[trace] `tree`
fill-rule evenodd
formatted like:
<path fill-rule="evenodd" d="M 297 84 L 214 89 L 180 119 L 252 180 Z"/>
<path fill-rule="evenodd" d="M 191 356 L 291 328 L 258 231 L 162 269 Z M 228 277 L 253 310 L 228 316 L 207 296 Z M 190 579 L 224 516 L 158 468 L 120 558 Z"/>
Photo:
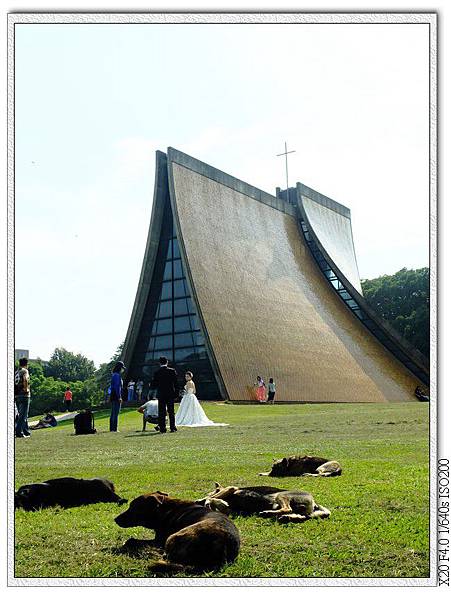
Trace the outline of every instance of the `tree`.
<path fill-rule="evenodd" d="M 395 328 L 401 335 L 421 352 L 424 356 L 429 357 L 429 337 L 430 333 L 429 314 L 429 269 L 426 267 L 421 269 L 411 270 L 404 268 L 393 275 L 386 275 L 370 280 L 362 280 L 362 287 L 363 293 L 368 302 L 375 312 Z"/>
<path fill-rule="evenodd" d="M 30 374 L 31 399 L 30 410 L 30 416 L 38 415 L 50 410 L 54 411 L 63 410 L 63 402 L 64 392 L 67 386 L 65 382 L 58 380 L 56 380 L 52 377 L 36 377 Z"/>
<path fill-rule="evenodd" d="M 39 379 L 43 379 L 44 377 L 44 373 L 43 366 L 40 360 L 38 359 L 36 360 L 30 360 L 28 363 L 28 370 L 31 378 Z"/>
<path fill-rule="evenodd" d="M 115 353 L 111 358 L 109 362 L 101 364 L 97 370 L 94 375 L 100 389 L 105 390 L 109 386 L 111 379 L 111 375 L 113 368 L 117 361 L 119 361 L 123 350 L 124 342 L 122 342 L 118 347 Z"/>
<path fill-rule="evenodd" d="M 94 375 L 95 369 L 94 362 L 80 354 L 75 354 L 63 348 L 56 348 L 53 353 L 49 361 L 44 367 L 44 375 L 47 377 L 52 377 L 59 380 L 66 381 L 85 381 Z"/>
<path fill-rule="evenodd" d="M 42 414 L 49 410 L 56 411 L 60 411 L 64 410 L 64 393 L 68 385 L 73 393 L 73 409 L 76 410 L 89 407 L 98 406 L 103 402 L 103 392 L 99 387 L 97 381 L 93 378 L 83 381 L 66 382 L 49 377 L 40 376 L 30 372 L 31 397 L 30 416 Z"/>

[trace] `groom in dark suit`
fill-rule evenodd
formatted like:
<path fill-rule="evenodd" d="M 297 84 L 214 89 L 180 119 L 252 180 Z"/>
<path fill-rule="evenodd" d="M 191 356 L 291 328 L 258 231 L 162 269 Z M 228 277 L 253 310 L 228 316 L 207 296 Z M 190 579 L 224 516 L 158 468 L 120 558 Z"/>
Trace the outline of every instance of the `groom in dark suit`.
<path fill-rule="evenodd" d="M 166 433 L 166 410 L 169 416 L 170 431 L 173 432 L 177 431 L 175 424 L 174 401 L 178 394 L 179 388 L 177 380 L 177 375 L 176 371 L 168 366 L 168 361 L 166 357 L 159 357 L 160 368 L 154 374 L 152 382 L 152 387 L 157 390 L 158 404 L 158 413 L 159 429 L 160 433 Z"/>

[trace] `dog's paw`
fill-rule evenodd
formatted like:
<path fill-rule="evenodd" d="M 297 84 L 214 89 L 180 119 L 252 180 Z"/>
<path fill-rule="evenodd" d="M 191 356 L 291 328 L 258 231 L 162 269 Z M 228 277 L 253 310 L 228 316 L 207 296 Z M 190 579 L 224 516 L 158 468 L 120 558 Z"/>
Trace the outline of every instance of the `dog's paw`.
<path fill-rule="evenodd" d="M 307 517 L 303 515 L 291 514 L 286 514 L 278 517 L 277 521 L 282 524 L 287 523 L 298 523 L 303 522 L 307 520 Z"/>
<path fill-rule="evenodd" d="M 280 523 L 286 523 L 290 522 L 290 515 L 282 515 L 276 520 Z"/>
<path fill-rule="evenodd" d="M 157 561 L 152 564 L 149 569 L 149 573 L 154 574 L 158 574 L 162 576 L 170 576 L 177 573 L 184 572 L 189 573 L 195 571 L 194 567 L 177 563 L 172 563 L 165 558 Z"/>
<path fill-rule="evenodd" d="M 258 516 L 266 518 L 274 517 L 273 518 L 277 516 L 274 512 L 274 511 L 269 510 L 267 511 L 262 511 L 258 513 Z"/>

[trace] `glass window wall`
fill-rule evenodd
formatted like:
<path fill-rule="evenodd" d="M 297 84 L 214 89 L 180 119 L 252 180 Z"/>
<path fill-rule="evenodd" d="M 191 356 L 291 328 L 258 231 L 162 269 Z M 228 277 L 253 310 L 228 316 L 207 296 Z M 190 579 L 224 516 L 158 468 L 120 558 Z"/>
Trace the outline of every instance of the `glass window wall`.
<path fill-rule="evenodd" d="M 132 377 L 144 379 L 146 386 L 150 376 L 158 366 L 158 358 L 163 355 L 175 366 L 181 379 L 185 370 L 193 370 L 197 387 L 201 398 L 221 398 L 207 354 L 205 342 L 181 260 L 179 244 L 175 236 L 170 210 L 166 210 L 152 283 L 133 358 Z"/>

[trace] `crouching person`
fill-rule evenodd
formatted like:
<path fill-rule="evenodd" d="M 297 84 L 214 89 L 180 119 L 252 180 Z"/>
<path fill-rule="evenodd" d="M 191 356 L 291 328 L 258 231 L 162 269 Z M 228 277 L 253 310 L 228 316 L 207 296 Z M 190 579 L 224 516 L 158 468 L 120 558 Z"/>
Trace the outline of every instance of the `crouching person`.
<path fill-rule="evenodd" d="M 146 424 L 150 423 L 155 425 L 155 430 L 159 432 L 158 419 L 158 400 L 154 398 L 145 403 L 136 410 L 143 415 L 143 422 L 142 431 L 146 431 Z"/>

